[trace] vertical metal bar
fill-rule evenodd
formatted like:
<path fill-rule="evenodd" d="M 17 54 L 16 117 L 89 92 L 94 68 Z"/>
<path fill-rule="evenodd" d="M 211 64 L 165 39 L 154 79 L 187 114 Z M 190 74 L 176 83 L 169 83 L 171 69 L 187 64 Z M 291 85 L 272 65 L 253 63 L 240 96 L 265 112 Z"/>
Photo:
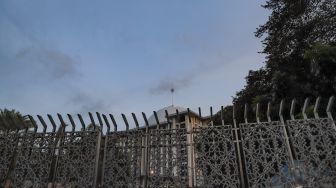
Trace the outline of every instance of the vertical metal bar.
<path fill-rule="evenodd" d="M 55 122 L 50 114 L 47 114 L 48 118 L 51 123 L 53 128 L 52 132 L 55 132 L 56 131 L 56 127 L 57 127 Z"/>
<path fill-rule="evenodd" d="M 67 114 L 68 118 L 69 119 L 72 126 L 72 132 L 75 132 L 75 128 L 76 126 L 72 117 L 70 114 Z"/>
<path fill-rule="evenodd" d="M 101 127 L 101 131 L 97 131 L 98 135 L 97 139 L 96 152 L 95 166 L 94 175 L 95 173 L 93 185 L 95 188 L 98 188 L 97 182 L 98 178 L 99 169 L 99 165 L 100 151 L 102 135 L 102 129 Z"/>
<path fill-rule="evenodd" d="M 102 120 L 99 112 L 96 112 L 96 117 L 97 115 L 98 121 L 100 126 L 103 126 L 103 121 Z"/>
<path fill-rule="evenodd" d="M 167 110 L 165 110 L 165 113 L 167 122 L 169 129 L 171 129 L 170 122 L 169 115 Z"/>
<path fill-rule="evenodd" d="M 309 102 L 309 98 L 306 98 L 304 104 L 302 111 L 302 116 L 303 114 L 304 119 L 308 119 L 306 112 Z"/>
<path fill-rule="evenodd" d="M 150 167 L 148 154 L 149 150 L 148 152 L 149 148 L 148 150 L 149 144 L 149 124 L 145 113 L 143 111 L 142 114 L 145 124 L 146 130 L 145 147 L 145 163 L 144 161 L 145 168 L 144 166 L 145 170 L 144 187 L 145 188 L 147 188 L 149 172 L 149 165 Z"/>
<path fill-rule="evenodd" d="M 95 169 L 94 186 L 97 187 L 98 172 L 99 172 L 98 168 L 99 168 L 100 149 L 101 145 L 102 132 L 103 128 L 103 123 L 100 115 L 97 111 L 96 113 L 100 127 L 100 130 L 98 130 L 98 135 L 96 149 L 96 154 Z M 94 123 L 93 118 L 91 114 L 88 115 L 91 115 L 90 118 L 93 123 Z"/>
<path fill-rule="evenodd" d="M 167 147 L 165 149 L 166 155 L 166 159 L 170 159 L 174 156 L 170 155 L 172 150 L 173 150 L 172 141 L 172 134 L 177 130 L 171 130 L 172 126 L 171 128 L 171 123 L 169 118 L 169 114 L 167 110 L 165 110 L 165 115 L 167 122 L 167 128 L 168 126 L 169 133 L 165 136 L 166 138 Z M 171 161 L 167 160 L 166 161 L 166 165 L 167 171 L 173 168 L 171 167 L 173 166 Z M 168 176 L 172 174 L 173 173 L 168 172 Z"/>
<path fill-rule="evenodd" d="M 286 127 L 285 121 L 283 116 L 284 100 L 281 100 L 280 104 L 279 113 L 280 122 L 281 122 L 283 129 L 286 143 L 288 150 L 289 155 L 291 164 L 293 168 L 295 166 L 294 164 L 294 160 L 291 147 L 289 140 L 289 139 Z"/>
<path fill-rule="evenodd" d="M 104 114 L 102 114 L 102 116 L 104 120 L 107 127 L 105 138 L 104 144 L 103 161 L 101 172 L 101 181 L 102 185 L 100 186 L 103 186 L 104 182 L 105 170 L 104 172 L 105 168 L 106 160 L 106 155 L 108 146 L 107 142 L 108 144 L 110 129 L 110 124 L 106 115 Z M 102 133 L 101 135 L 101 139 L 103 137 Z"/>
<path fill-rule="evenodd" d="M 66 125 L 61 115 L 62 114 L 57 113 L 58 119 L 60 120 L 61 124 L 57 133 L 56 136 L 55 148 L 57 148 L 55 152 L 55 155 L 57 152 L 55 163 L 53 175 L 52 186 L 54 188 L 55 186 L 55 182 L 58 169 L 58 163 L 60 150 L 62 150 L 63 143 L 64 139 L 66 132 L 65 134 L 65 129 Z"/>
<path fill-rule="evenodd" d="M 215 125 L 213 123 L 213 113 L 212 106 L 210 106 L 210 118 L 211 126 Z"/>
<path fill-rule="evenodd" d="M 257 123 L 260 123 L 259 110 L 259 103 L 257 103 L 256 106 L 256 119 Z"/>
<path fill-rule="evenodd" d="M 203 123 L 202 118 L 201 109 L 202 108 L 198 107 L 198 113 L 200 121 L 200 125 L 201 127 Z"/>
<path fill-rule="evenodd" d="M 153 111 L 155 118 L 157 126 L 157 130 L 158 129 L 160 128 L 160 124 L 156 111 Z"/>
<path fill-rule="evenodd" d="M 221 122 L 223 126 L 225 125 L 224 118 L 224 108 L 225 107 L 221 106 Z"/>
<path fill-rule="evenodd" d="M 267 109 L 267 118 L 268 122 L 271 122 L 271 118 L 270 114 L 271 110 L 271 104 L 272 103 L 268 102 Z"/>
<path fill-rule="evenodd" d="M 180 122 L 180 115 L 178 109 L 176 109 L 176 118 L 177 122 Z"/>
<path fill-rule="evenodd" d="M 126 131 L 129 131 L 129 126 L 126 116 L 123 114 L 121 114 L 126 127 Z"/>
<path fill-rule="evenodd" d="M 234 132 L 235 138 L 235 142 L 232 143 L 236 143 L 238 159 L 240 174 L 241 183 L 241 187 L 244 188 L 245 186 L 245 181 L 243 167 L 242 161 L 243 159 L 241 153 L 240 147 L 240 143 L 241 141 L 239 139 L 238 132 L 238 128 L 235 115 L 235 105 L 233 104 L 232 114 L 233 118 Z"/>
<path fill-rule="evenodd" d="M 139 124 L 136 116 L 135 113 L 132 113 L 132 116 L 135 123 L 137 129 L 139 129 Z"/>
<path fill-rule="evenodd" d="M 244 120 L 246 124 L 248 123 L 248 119 L 247 114 L 248 113 L 247 109 L 247 105 L 245 102 L 244 109 Z"/>
<path fill-rule="evenodd" d="M 295 105 L 296 101 L 294 98 L 291 103 L 290 114 L 291 120 L 295 120 Z"/>
<path fill-rule="evenodd" d="M 26 133 L 29 126 L 28 124 L 27 126 L 27 124 L 22 116 L 18 116 L 19 119 L 23 126 L 24 127 L 26 127 Z"/>
<path fill-rule="evenodd" d="M 106 133 L 109 133 L 110 131 L 110 125 L 108 120 L 106 116 L 107 115 L 102 114 L 104 120 L 107 127 L 107 129 Z"/>
<path fill-rule="evenodd" d="M 28 115 L 29 118 L 34 127 L 34 133 L 36 133 L 38 128 L 38 127 L 35 120 L 34 119 L 31 115 Z"/>
<path fill-rule="evenodd" d="M 93 116 L 91 112 L 88 112 L 91 122 L 94 128 L 94 130 L 96 130 L 96 126 Z"/>
<path fill-rule="evenodd" d="M 332 110 L 331 112 L 334 103 L 335 97 L 333 96 L 332 95 L 329 99 L 326 111 L 328 118 L 333 122 L 333 126 L 336 131 L 336 127 L 333 116 L 332 115 Z"/>
<path fill-rule="evenodd" d="M 321 97 L 320 96 L 316 98 L 314 109 L 314 115 L 315 119 L 319 119 L 319 111 L 318 113 L 320 104 Z"/>
<path fill-rule="evenodd" d="M 82 114 L 77 114 L 78 117 L 80 121 L 82 126 L 82 127 L 83 132 L 86 128 L 86 126 L 81 115 Z"/>
<path fill-rule="evenodd" d="M 188 117 L 190 128 L 190 144 L 189 142 L 191 149 L 191 162 L 192 178 L 192 187 L 194 187 L 196 183 L 195 170 L 195 163 L 194 148 L 193 131 L 193 125 L 191 119 L 191 115 L 190 110 L 191 109 L 187 108 Z M 211 109 L 211 115 L 212 113 L 212 107 Z"/>
<path fill-rule="evenodd" d="M 63 119 L 64 118 L 60 115 L 62 114 L 57 113 L 57 115 L 61 123 L 61 126 L 64 130 L 66 126 L 67 126 Z"/>
<path fill-rule="evenodd" d="M 113 115 L 111 114 L 109 114 L 110 117 L 114 126 L 114 132 L 117 132 L 117 124 Z"/>
<path fill-rule="evenodd" d="M 43 116 L 38 115 L 37 116 L 43 127 L 43 133 L 46 133 L 47 125 L 42 117 Z"/>

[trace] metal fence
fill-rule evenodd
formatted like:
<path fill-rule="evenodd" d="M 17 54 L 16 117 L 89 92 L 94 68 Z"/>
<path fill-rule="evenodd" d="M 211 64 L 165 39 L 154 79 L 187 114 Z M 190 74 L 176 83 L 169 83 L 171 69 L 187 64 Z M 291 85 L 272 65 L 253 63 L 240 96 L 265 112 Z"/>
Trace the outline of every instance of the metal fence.
<path fill-rule="evenodd" d="M 168 118 L 164 128 L 159 120 L 155 111 L 154 113 L 157 123 L 155 127 L 149 126 L 146 115 L 142 113 L 145 125 L 141 127 L 136 116 L 132 114 L 135 125 L 135 129 L 130 129 L 126 116 L 122 114 L 127 129 L 121 131 L 117 130 L 118 126 L 113 116 L 96 113 L 96 118 L 89 112 L 90 126 L 84 122 L 82 116 L 78 114 L 78 121 L 82 127 L 79 131 L 72 116 L 68 114 L 66 121 L 60 114 L 56 115 L 61 125 L 57 128 L 54 117 L 48 115 L 51 130 L 42 116 L 38 116 L 39 124 L 31 115 L 29 117 L 34 126 L 34 131 L 0 132 L 0 186 L 7 187 L 145 187 L 259 187 L 336 187 L 336 128 L 331 111 L 334 98 L 330 97 L 326 111 L 327 117 L 319 117 L 319 109 L 320 97 L 315 101 L 314 118 L 308 118 L 306 112 L 308 104 L 307 99 L 303 106 L 301 119 L 295 119 L 295 104 L 293 100 L 290 111 L 290 119 L 286 120 L 283 115 L 283 100 L 280 105 L 278 121 L 272 121 L 270 115 L 270 107 L 267 111 L 267 122 L 261 122 L 259 118 L 259 105 L 256 106 L 256 122 L 248 122 L 246 106 L 244 112 L 245 122 L 237 123 L 234 119 L 232 125 L 224 125 L 223 119 L 221 125 L 213 125 L 212 119 L 207 125 L 191 123 L 189 108 L 185 121 L 185 127 L 175 127 L 173 122 Z M 38 124 L 42 125 L 44 131 L 37 131 Z M 114 131 L 110 131 L 110 121 L 114 127 Z M 107 128 L 103 134 L 103 126 Z"/>

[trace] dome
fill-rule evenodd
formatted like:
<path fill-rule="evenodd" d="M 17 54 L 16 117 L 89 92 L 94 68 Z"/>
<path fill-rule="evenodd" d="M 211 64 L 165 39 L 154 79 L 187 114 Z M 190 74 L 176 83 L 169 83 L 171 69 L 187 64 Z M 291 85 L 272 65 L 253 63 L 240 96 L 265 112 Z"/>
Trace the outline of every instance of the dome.
<path fill-rule="evenodd" d="M 165 111 L 167 110 L 167 111 L 169 115 L 176 114 L 176 110 L 177 110 L 180 112 L 178 113 L 187 111 L 187 109 L 182 107 L 176 106 L 171 105 L 171 106 L 166 107 L 161 109 L 157 111 L 156 112 L 160 123 L 167 122 Z M 153 114 L 148 118 L 148 122 L 150 126 L 152 125 L 156 125 L 156 120 L 154 114 Z"/>

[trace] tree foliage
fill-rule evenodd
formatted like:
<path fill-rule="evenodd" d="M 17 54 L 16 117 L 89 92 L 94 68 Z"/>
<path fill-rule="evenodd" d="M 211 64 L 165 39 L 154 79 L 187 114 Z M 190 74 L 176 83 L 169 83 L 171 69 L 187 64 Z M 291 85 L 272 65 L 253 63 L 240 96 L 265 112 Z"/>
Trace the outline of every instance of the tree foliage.
<path fill-rule="evenodd" d="M 17 130 L 24 129 L 32 127 L 32 124 L 27 116 L 23 116 L 20 112 L 14 110 L 3 109 L 2 111 L 0 108 L 0 130 L 8 130 L 12 131 Z"/>
<path fill-rule="evenodd" d="M 255 103 L 260 103 L 263 107 L 263 109 L 267 108 L 266 102 L 270 101 L 274 104 L 279 103 L 281 99 L 289 100 L 295 98 L 301 103 L 307 97 L 329 97 L 336 94 L 336 5 L 335 0 L 300 0 L 296 1 L 288 0 L 268 0 L 262 7 L 271 11 L 269 18 L 264 24 L 259 26 L 255 32 L 255 36 L 261 39 L 264 48 L 261 53 L 266 54 L 266 61 L 264 66 L 258 70 L 250 71 L 246 78 L 246 84 L 244 88 L 236 94 L 233 101 L 237 109 L 243 109 L 245 103 L 252 104 L 248 111 L 255 111 Z M 243 121 L 243 114 L 238 112 L 236 116 L 239 121 Z"/>

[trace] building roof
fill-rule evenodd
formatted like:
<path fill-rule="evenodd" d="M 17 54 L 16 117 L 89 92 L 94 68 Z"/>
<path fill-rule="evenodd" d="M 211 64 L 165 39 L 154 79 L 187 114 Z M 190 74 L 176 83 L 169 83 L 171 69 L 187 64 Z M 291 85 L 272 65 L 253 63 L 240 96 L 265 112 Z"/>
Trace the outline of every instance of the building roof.
<path fill-rule="evenodd" d="M 180 113 L 187 112 L 187 109 L 183 107 L 171 105 L 163 108 L 157 111 L 156 111 L 158 118 L 158 119 L 160 123 L 164 123 L 167 122 L 166 114 L 165 111 L 167 110 L 169 116 L 174 115 L 176 114 L 176 110 L 180 111 L 178 112 Z M 148 118 L 148 122 L 150 126 L 158 124 L 156 122 L 156 120 L 154 114 L 153 114 Z"/>

